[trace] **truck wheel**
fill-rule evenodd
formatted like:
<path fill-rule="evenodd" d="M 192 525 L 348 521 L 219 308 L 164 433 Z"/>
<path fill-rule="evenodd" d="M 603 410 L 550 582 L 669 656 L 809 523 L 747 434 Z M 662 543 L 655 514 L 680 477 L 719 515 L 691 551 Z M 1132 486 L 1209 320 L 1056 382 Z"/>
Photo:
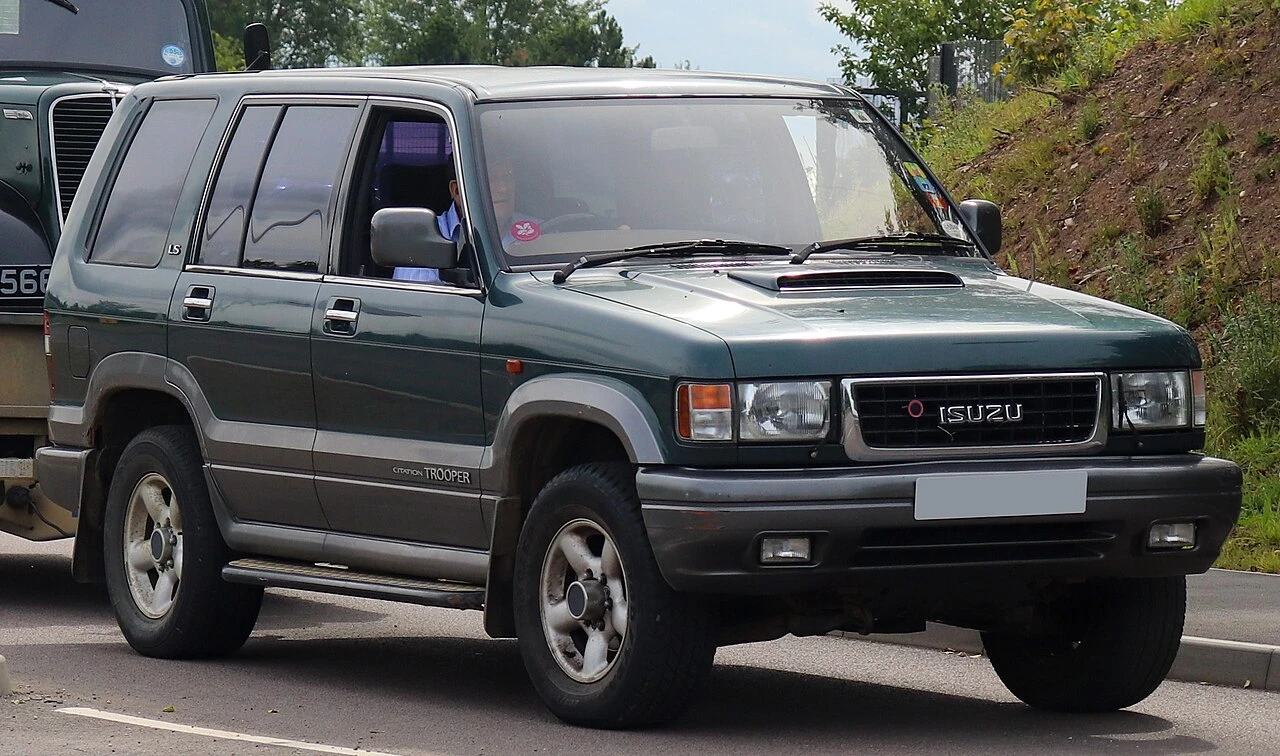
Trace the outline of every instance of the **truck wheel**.
<path fill-rule="evenodd" d="M 635 488 L 633 467 L 622 464 L 587 464 L 567 469 L 548 483 L 535 500 L 522 531 L 515 565 L 514 604 L 517 634 L 524 663 L 539 696 L 554 714 L 570 724 L 608 728 L 630 728 L 661 723 L 681 713 L 709 672 L 714 660 L 718 611 L 709 598 L 674 592 L 662 578 L 648 541 Z"/>
<path fill-rule="evenodd" d="M 1132 706 L 1149 696 L 1167 675 L 1178 651 L 1185 616 L 1186 586 L 1184 577 L 1142 579 L 1116 579 L 1083 584 L 1068 600 L 1063 613 L 1072 620 L 1072 630 L 1053 636 L 1035 636 L 988 632 L 982 635 L 986 651 L 998 676 L 1012 693 L 1030 706 L 1054 711 L 1077 712 L 1106 712 Z"/>
<path fill-rule="evenodd" d="M 216 524 L 202 470 L 201 454 L 193 430 L 184 426 L 157 426 L 141 432 L 125 447 L 111 483 L 104 522 L 106 583 L 119 626 L 129 644 L 142 655 L 166 658 L 187 658 L 225 655 L 240 648 L 253 630 L 262 600 L 262 588 L 226 583 L 220 572 L 232 556 Z"/>

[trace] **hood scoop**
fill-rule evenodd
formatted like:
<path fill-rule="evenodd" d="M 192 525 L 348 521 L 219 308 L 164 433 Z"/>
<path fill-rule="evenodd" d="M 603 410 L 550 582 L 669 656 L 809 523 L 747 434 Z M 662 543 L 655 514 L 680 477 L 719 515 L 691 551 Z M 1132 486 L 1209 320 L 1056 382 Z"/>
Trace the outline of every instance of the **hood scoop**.
<path fill-rule="evenodd" d="M 815 292 L 874 289 L 962 288 L 964 284 L 958 276 L 947 272 L 932 270 L 907 269 L 892 267 L 867 267 L 850 270 L 816 270 L 781 274 L 775 270 L 735 270 L 728 273 L 728 277 L 768 290 L 780 292 Z"/>

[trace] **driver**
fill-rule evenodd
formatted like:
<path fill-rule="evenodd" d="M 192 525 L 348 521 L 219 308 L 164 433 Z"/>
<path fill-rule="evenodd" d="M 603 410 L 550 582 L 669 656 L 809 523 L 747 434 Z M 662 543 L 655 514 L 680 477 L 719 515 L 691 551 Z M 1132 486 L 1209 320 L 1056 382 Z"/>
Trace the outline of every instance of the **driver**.
<path fill-rule="evenodd" d="M 515 185 L 512 165 L 508 159 L 498 159 L 489 163 L 487 172 L 495 217 L 503 231 L 502 244 L 505 246 L 513 242 L 531 241 L 541 235 L 541 229 L 537 219 L 515 212 Z M 452 201 L 448 209 L 437 217 L 437 225 L 442 236 L 460 244 L 462 233 L 462 215 L 460 211 L 460 193 L 454 165 L 450 162 L 448 190 Z M 417 267 L 396 267 L 393 272 L 393 279 L 437 283 L 443 283 L 438 269 Z"/>

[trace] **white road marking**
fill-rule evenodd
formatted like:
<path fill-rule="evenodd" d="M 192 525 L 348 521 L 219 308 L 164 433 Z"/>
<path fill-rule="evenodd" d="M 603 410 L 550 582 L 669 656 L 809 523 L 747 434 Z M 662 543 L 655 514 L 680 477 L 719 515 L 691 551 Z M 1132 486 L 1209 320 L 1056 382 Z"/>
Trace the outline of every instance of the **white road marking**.
<path fill-rule="evenodd" d="M 360 749 L 355 749 L 270 737 L 250 735 L 243 733 L 192 726 L 80 707 L 68 707 L 55 710 L 62 713 L 182 733 L 222 739 L 285 747 L 330 754 L 342 754 L 348 756 L 398 756 L 389 753 Z"/>

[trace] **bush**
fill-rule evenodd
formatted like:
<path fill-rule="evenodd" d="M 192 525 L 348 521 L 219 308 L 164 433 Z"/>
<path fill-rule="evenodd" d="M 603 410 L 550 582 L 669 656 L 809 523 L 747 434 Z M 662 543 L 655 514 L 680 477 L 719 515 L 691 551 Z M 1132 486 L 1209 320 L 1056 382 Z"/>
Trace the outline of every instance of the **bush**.
<path fill-rule="evenodd" d="M 1003 39 L 1010 51 L 997 67 L 998 71 L 1005 72 L 1013 80 L 1033 83 L 1041 81 L 1061 70 L 1068 63 L 1077 40 L 1085 33 L 1101 25 L 1103 21 L 1095 14 L 1099 0 L 1034 0 L 1029 9 L 1017 9 L 1005 17 L 1010 26 Z"/>

